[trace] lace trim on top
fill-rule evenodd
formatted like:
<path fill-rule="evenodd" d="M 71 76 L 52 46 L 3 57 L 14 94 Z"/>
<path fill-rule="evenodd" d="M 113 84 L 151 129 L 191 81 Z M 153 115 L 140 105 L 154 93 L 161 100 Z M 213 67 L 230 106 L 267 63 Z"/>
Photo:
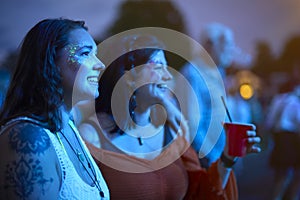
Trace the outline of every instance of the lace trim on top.
<path fill-rule="evenodd" d="M 59 199 L 76 199 L 80 200 L 85 199 L 101 199 L 99 191 L 96 186 L 91 186 L 84 182 L 77 172 L 68 156 L 65 153 L 63 148 L 59 142 L 56 136 L 52 133 L 49 130 L 45 129 L 51 140 L 58 157 L 60 165 L 62 172 L 62 184 L 60 190 Z M 109 195 L 108 190 L 103 178 L 93 160 L 91 159 L 93 166 L 97 174 L 97 179 L 101 182 L 100 184 L 105 196 L 103 199 L 109 199 Z M 85 144 L 83 145 L 85 152 L 86 150 Z M 86 154 L 90 157 L 88 153 Z"/>

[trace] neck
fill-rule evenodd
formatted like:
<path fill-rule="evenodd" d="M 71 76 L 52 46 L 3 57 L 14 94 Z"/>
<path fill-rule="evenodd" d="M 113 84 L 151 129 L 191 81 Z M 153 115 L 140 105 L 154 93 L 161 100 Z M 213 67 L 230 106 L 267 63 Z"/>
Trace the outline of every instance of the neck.
<path fill-rule="evenodd" d="M 137 95 L 136 98 L 136 108 L 134 110 L 134 119 L 136 124 L 141 126 L 145 126 L 145 125 L 149 124 L 150 115 L 151 111 L 151 107 L 147 102 L 145 99 L 139 98 L 141 97 Z"/>
<path fill-rule="evenodd" d="M 144 108 L 140 106 L 138 106 L 135 110 L 135 123 L 137 123 L 137 125 L 144 126 L 148 124 L 149 124 L 150 114 L 150 108 Z"/>
<path fill-rule="evenodd" d="M 65 104 L 63 105 L 62 105 L 59 109 L 61 113 L 63 126 L 65 127 L 66 123 L 67 124 L 69 120 L 70 111 Z"/>

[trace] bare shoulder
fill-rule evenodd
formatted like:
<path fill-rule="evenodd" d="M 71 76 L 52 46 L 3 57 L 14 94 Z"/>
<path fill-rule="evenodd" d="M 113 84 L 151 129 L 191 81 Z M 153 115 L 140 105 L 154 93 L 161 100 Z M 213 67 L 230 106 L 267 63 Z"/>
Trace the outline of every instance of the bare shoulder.
<path fill-rule="evenodd" d="M 0 166 L 0 191 L 1 195 L 10 199 L 44 199 L 57 198 L 61 180 L 59 164 L 56 153 L 47 132 L 41 127 L 32 123 L 26 122 L 21 122 L 4 130 L 0 137 L 0 147 L 1 145 L 0 157 L 1 161 Z"/>
<path fill-rule="evenodd" d="M 41 154 L 45 153 L 46 150 L 50 148 L 51 144 L 50 138 L 49 137 L 45 131 L 41 126 L 32 123 L 26 122 L 22 123 L 19 123 L 13 126 L 8 128 L 3 132 L 1 136 L 1 140 L 6 140 L 7 143 L 9 148 L 13 151 L 20 154 Z"/>
<path fill-rule="evenodd" d="M 98 122 L 96 116 L 97 115 L 94 115 L 87 120 L 80 124 L 78 127 L 79 132 L 83 139 L 88 142 L 99 148 L 101 147 L 99 135 L 98 130 L 97 132 L 98 128 L 95 126 L 98 126 Z"/>

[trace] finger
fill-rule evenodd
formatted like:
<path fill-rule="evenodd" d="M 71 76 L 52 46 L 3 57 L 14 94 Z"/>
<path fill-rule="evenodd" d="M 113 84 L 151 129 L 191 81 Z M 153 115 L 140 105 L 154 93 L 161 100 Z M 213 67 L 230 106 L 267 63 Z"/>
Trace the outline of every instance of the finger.
<path fill-rule="evenodd" d="M 247 138 L 247 143 L 250 144 L 257 144 L 261 142 L 261 138 L 259 137 L 251 137 Z"/>
<path fill-rule="evenodd" d="M 189 133 L 189 128 L 186 120 L 183 119 L 181 122 L 180 126 L 182 130 L 182 136 L 184 133 L 187 134 Z"/>
<path fill-rule="evenodd" d="M 171 127 L 169 128 L 173 129 L 176 133 L 180 127 L 180 125 L 174 120 L 170 120 L 172 121 L 168 121 L 167 124 Z"/>
<path fill-rule="evenodd" d="M 247 132 L 247 136 L 250 137 L 256 136 L 256 131 L 252 130 L 248 130 Z"/>
<path fill-rule="evenodd" d="M 183 135 L 183 131 L 180 127 L 177 132 L 178 135 L 181 136 Z"/>
<path fill-rule="evenodd" d="M 252 147 L 248 149 L 247 152 L 250 153 L 260 153 L 261 152 L 261 148 L 256 146 L 250 146 Z"/>
<path fill-rule="evenodd" d="M 181 118 L 181 120 L 178 120 L 178 118 L 176 118 L 176 121 L 173 126 L 175 129 L 173 130 L 177 131 L 177 134 L 181 136 L 185 133 L 189 132 L 188 131 L 188 127 L 187 122 L 184 118 Z"/>
<path fill-rule="evenodd" d="M 180 122 L 177 121 L 176 118 L 172 118 L 172 120 L 170 120 L 170 122 L 172 125 L 174 131 L 177 132 L 178 129 L 180 129 Z"/>
<path fill-rule="evenodd" d="M 254 130 L 256 130 L 256 126 L 254 124 L 250 124 L 252 125 L 252 130 L 256 131 Z"/>
<path fill-rule="evenodd" d="M 248 126 L 250 130 L 255 131 L 256 130 L 256 126 L 254 124 L 242 123 L 244 125 Z"/>

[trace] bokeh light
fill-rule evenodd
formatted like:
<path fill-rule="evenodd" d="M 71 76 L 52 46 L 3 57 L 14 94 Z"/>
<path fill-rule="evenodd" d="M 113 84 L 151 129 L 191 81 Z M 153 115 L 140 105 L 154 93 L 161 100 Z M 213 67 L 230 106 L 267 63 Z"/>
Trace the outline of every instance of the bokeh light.
<path fill-rule="evenodd" d="M 252 86 L 250 84 L 246 83 L 245 83 L 240 86 L 240 90 L 239 91 L 242 98 L 246 100 L 250 99 L 254 94 L 254 90 Z"/>

